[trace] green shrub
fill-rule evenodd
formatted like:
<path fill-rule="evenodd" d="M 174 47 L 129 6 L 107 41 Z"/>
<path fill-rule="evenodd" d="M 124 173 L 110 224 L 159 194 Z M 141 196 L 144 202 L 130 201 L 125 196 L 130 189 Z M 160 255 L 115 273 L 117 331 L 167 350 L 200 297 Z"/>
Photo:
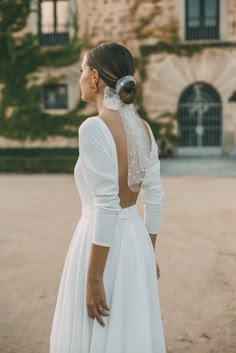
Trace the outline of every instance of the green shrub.
<path fill-rule="evenodd" d="M 78 158 L 79 154 L 78 148 L 34 148 L 30 149 L 16 148 L 11 148 L 7 149 L 0 149 L 0 172 L 41 173 L 45 173 L 49 172 L 56 173 L 72 173 Z"/>

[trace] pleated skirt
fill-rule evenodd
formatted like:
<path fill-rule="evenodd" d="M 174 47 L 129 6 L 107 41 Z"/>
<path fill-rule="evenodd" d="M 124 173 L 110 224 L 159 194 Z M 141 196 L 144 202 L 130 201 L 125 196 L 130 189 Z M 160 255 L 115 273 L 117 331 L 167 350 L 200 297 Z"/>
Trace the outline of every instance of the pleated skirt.
<path fill-rule="evenodd" d="M 101 326 L 96 319 L 90 319 L 87 312 L 86 297 L 86 288 L 87 272 L 91 248 L 95 214 L 95 209 L 91 206 L 82 205 L 82 215 L 75 229 L 66 257 L 60 282 L 53 319 L 50 337 L 50 353 L 166 353 L 165 342 L 159 300 L 155 256 L 151 240 L 136 205 L 121 209 L 116 230 L 114 245 L 110 248 L 104 271 L 103 278 L 107 304 L 110 308 L 108 317 L 102 316 L 106 327 Z"/>

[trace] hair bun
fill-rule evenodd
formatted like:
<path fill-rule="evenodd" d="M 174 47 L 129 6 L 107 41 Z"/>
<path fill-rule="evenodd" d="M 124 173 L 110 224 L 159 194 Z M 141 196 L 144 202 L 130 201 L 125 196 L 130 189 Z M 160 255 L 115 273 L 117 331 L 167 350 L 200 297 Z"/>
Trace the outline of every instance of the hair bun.
<path fill-rule="evenodd" d="M 128 81 L 128 82 L 124 84 L 121 88 L 119 92 L 119 95 L 122 102 L 126 104 L 130 104 L 134 102 L 137 92 L 136 83 L 133 81 Z"/>

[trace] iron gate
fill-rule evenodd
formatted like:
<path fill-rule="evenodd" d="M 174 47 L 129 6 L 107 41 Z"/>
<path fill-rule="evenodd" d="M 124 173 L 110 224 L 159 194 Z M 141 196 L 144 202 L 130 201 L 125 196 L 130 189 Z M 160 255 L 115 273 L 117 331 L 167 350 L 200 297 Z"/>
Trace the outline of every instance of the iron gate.
<path fill-rule="evenodd" d="M 178 129 L 179 141 L 177 154 L 220 154 L 222 151 L 222 107 L 219 96 L 215 89 L 207 84 L 197 83 L 187 88 L 181 96 L 178 108 Z"/>

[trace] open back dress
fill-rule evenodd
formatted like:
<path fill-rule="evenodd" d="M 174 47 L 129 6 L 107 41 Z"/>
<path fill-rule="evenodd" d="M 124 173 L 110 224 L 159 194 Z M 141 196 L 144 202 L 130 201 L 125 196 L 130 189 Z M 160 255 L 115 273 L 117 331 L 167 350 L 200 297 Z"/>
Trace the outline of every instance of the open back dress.
<path fill-rule="evenodd" d="M 146 172 L 141 189 L 144 208 L 144 221 L 138 211 L 137 204 L 124 208 L 120 208 L 117 148 L 112 134 L 104 121 L 98 116 L 94 116 L 87 119 L 79 126 L 79 157 L 74 169 L 74 179 L 82 202 L 82 213 L 72 237 L 65 261 L 58 292 L 50 337 L 50 353 L 166 353 L 165 342 L 159 300 L 155 255 L 149 233 L 154 234 L 158 232 L 162 205 L 163 191 L 160 176 L 160 164 L 158 156 L 158 148 L 149 124 L 147 124 L 151 135 L 151 158 L 157 161 Z M 110 309 L 108 317 L 102 316 L 106 327 L 102 327 L 96 319 L 92 319 L 88 316 L 86 300 L 86 289 L 87 273 L 92 243 L 110 247 L 103 275 L 104 285 L 107 303 Z"/>

